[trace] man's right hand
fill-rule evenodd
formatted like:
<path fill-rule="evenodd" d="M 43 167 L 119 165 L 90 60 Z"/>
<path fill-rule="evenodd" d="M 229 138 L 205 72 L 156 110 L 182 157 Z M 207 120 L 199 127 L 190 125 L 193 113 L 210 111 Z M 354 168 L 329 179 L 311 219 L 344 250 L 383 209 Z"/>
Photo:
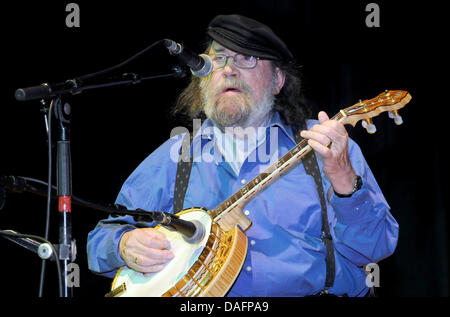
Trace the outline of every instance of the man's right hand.
<path fill-rule="evenodd" d="M 174 256 L 173 252 L 169 250 L 170 248 L 170 244 L 164 234 L 152 228 L 140 228 L 124 233 L 119 243 L 119 252 L 122 259 L 126 262 L 127 266 L 139 272 L 146 273 L 152 273 L 157 272 L 163 269 L 165 264 L 173 258 Z"/>

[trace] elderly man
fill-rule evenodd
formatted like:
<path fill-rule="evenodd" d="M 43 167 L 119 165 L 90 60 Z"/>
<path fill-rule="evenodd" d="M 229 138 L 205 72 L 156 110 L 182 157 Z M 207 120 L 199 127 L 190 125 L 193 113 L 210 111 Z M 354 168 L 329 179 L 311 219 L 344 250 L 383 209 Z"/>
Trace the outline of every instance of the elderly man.
<path fill-rule="evenodd" d="M 130 209 L 159 210 L 176 213 L 180 208 L 199 206 L 213 209 L 242 186 L 259 174 L 267 164 L 259 155 L 252 155 L 262 148 L 269 149 L 270 159 L 283 155 L 303 137 L 314 150 L 310 163 L 297 164 L 244 206 L 245 214 L 253 223 L 246 233 L 249 242 L 247 255 L 242 269 L 228 296 L 301 296 L 327 294 L 342 296 L 364 296 L 368 290 L 364 265 L 377 262 L 393 253 L 398 239 L 398 226 L 358 146 L 349 139 L 343 124 L 329 118 L 324 111 L 319 112 L 317 120 L 307 120 L 308 110 L 300 101 L 300 82 L 296 74 L 292 54 L 282 40 L 268 26 L 249 18 L 237 15 L 216 16 L 210 23 L 207 32 L 210 39 L 206 52 L 214 62 L 213 73 L 204 79 L 194 78 L 179 98 L 175 109 L 194 118 L 206 118 L 201 128 L 192 138 L 192 148 L 215 153 L 212 160 L 194 159 L 187 176 L 188 184 L 178 208 L 173 205 L 178 198 L 174 196 L 178 159 L 173 157 L 173 153 L 179 153 L 181 138 L 170 138 L 143 161 L 124 183 L 116 202 Z M 169 242 L 163 234 L 151 228 L 138 228 L 131 217 L 102 220 L 88 236 L 88 255 L 90 270 L 113 277 L 118 268 L 125 265 L 137 271 L 145 273 L 160 271 L 174 256 Z M 229 127 L 255 131 L 244 135 L 226 132 Z"/>

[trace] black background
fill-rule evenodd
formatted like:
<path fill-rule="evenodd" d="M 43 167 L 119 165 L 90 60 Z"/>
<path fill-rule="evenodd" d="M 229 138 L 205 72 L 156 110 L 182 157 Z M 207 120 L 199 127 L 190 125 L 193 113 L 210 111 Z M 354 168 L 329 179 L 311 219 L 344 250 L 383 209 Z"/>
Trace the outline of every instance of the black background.
<path fill-rule="evenodd" d="M 2 7 L 2 74 L 0 120 L 0 175 L 18 175 L 47 180 L 47 139 L 38 101 L 19 102 L 14 99 L 15 89 L 47 82 L 58 82 L 117 64 L 159 39 L 168 38 L 181 42 L 195 50 L 204 38 L 204 31 L 208 23 L 215 15 L 237 13 L 249 16 L 268 24 L 283 38 L 302 66 L 304 93 L 314 112 L 325 109 L 330 116 L 362 99 L 372 98 L 387 89 L 409 91 L 414 99 L 400 112 L 405 123 L 397 127 L 385 113 L 374 119 L 378 132 L 369 136 L 360 125 L 348 129 L 350 135 L 360 146 L 400 226 L 400 237 L 395 254 L 380 263 L 381 287 L 377 290 L 381 297 L 404 296 L 448 296 L 449 285 L 448 270 L 448 163 L 444 156 L 447 149 L 447 90 L 444 83 L 448 82 L 445 19 L 441 14 L 445 10 L 436 2 L 376 1 L 380 8 L 380 28 L 368 28 L 365 23 L 367 1 L 251 1 L 139 2 L 130 0 L 116 3 L 104 1 L 75 1 L 80 7 L 80 28 L 68 28 L 65 24 L 67 0 L 60 3 L 48 1 L 31 2 L 16 1 Z M 181 123 L 170 116 L 170 110 L 177 95 L 186 84 L 186 80 L 160 79 L 135 85 L 86 91 L 67 100 L 72 106 L 72 137 L 73 194 L 88 199 L 112 204 L 126 178 L 141 161 L 169 137 L 170 131 Z M 4 239 L 0 239 L 1 269 L 7 278 L 0 290 L 2 298 L 19 296 L 37 298 L 41 260 L 36 255 Z M 85 250 L 87 234 L 106 214 L 87 208 L 72 206 L 73 233 L 78 249 L 77 263 L 81 269 L 81 287 L 74 290 L 76 297 L 102 297 L 109 289 L 111 280 L 93 274 L 88 270 Z M 8 195 L 5 207 L 0 212 L 0 229 L 12 229 L 23 233 L 44 235 L 46 198 L 25 193 Z M 175 61 L 162 50 L 154 50 L 125 69 L 145 75 L 169 70 Z M 48 263 L 44 296 L 57 297 L 56 271 L 54 263 Z M 50 240 L 57 243 L 59 216 L 53 201 Z"/>

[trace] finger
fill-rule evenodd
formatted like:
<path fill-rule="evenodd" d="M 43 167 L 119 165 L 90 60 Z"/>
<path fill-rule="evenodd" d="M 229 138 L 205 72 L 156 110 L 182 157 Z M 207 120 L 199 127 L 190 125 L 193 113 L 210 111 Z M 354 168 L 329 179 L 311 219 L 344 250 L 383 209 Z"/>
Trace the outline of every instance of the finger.
<path fill-rule="evenodd" d="M 162 265 L 155 265 L 151 266 L 143 267 L 142 270 L 143 273 L 155 273 L 160 271 L 166 266 Z"/>
<path fill-rule="evenodd" d="M 164 234 L 152 228 L 147 228 L 142 231 L 142 234 L 138 236 L 137 241 L 144 246 L 147 247 L 159 249 L 169 249 L 170 247 L 170 243 L 169 241 Z M 147 229 L 152 229 L 150 230 L 145 230 Z"/>
<path fill-rule="evenodd" d="M 330 120 L 323 122 L 321 125 L 327 126 L 335 130 L 340 134 L 344 136 L 348 135 L 347 134 L 347 131 L 342 123 L 339 122 L 335 120 Z"/>
<path fill-rule="evenodd" d="M 160 231 L 156 229 L 152 228 L 142 228 L 137 230 L 141 231 L 140 232 L 142 237 L 145 237 L 145 239 L 152 239 L 166 241 L 167 239 L 165 235 Z"/>
<path fill-rule="evenodd" d="M 134 262 L 131 266 L 130 264 L 129 267 L 136 271 L 143 273 L 153 273 L 161 271 L 165 266 L 166 265 L 160 264 L 152 265 L 144 266 L 146 265 L 134 264 Z"/>
<path fill-rule="evenodd" d="M 139 253 L 135 256 L 133 258 L 131 262 L 135 262 L 133 263 L 142 266 L 161 265 L 165 264 L 170 261 L 173 257 L 172 255 L 168 255 L 166 254 L 162 255 L 160 254 L 156 255 L 153 253 L 147 252 L 147 254 L 139 254 Z M 159 251 L 161 250 L 157 250 L 155 251 Z"/>
<path fill-rule="evenodd" d="M 331 141 L 331 140 L 328 136 L 323 133 L 311 130 L 305 130 L 301 132 L 301 135 L 303 138 L 310 139 L 314 140 L 324 145 L 328 145 Z"/>
<path fill-rule="evenodd" d="M 308 142 L 309 145 L 324 158 L 328 158 L 332 156 L 332 152 L 331 151 L 328 147 L 312 139 L 309 139 Z"/>
<path fill-rule="evenodd" d="M 165 237 L 164 233 L 163 233 L 156 229 L 152 228 L 142 228 L 141 230 L 147 235 L 152 237 L 156 239 L 165 240 L 167 240 L 166 235 Z"/>
<path fill-rule="evenodd" d="M 333 142 L 337 143 L 341 143 L 345 141 L 346 136 L 341 134 L 335 128 L 334 130 L 334 125 L 328 125 L 327 123 L 332 121 L 328 121 L 322 124 L 313 126 L 310 131 L 311 131 L 322 134 L 326 136 Z"/>
<path fill-rule="evenodd" d="M 340 134 L 345 135 L 347 134 L 347 132 L 343 124 L 340 122 L 336 120 L 331 120 L 325 111 L 320 111 L 318 115 L 318 117 L 320 124 L 324 124 L 324 123 L 337 130 Z"/>
<path fill-rule="evenodd" d="M 145 261 L 147 258 L 150 259 L 154 258 L 159 263 L 163 263 L 168 261 L 174 257 L 174 253 L 170 250 L 164 249 L 157 249 L 149 247 L 146 245 L 139 242 L 137 243 L 135 242 L 134 244 L 122 249 L 121 253 L 121 257 L 128 263 L 130 262 L 134 262 L 137 257 L 142 260 L 147 264 L 154 264 L 154 262 Z"/>
<path fill-rule="evenodd" d="M 168 261 L 174 258 L 174 256 L 175 256 L 173 252 L 169 250 L 162 250 L 150 248 L 151 249 L 147 249 L 145 255 L 146 257 L 155 260 L 160 261 L 159 263 L 167 262 Z"/>
<path fill-rule="evenodd" d="M 137 256 L 145 258 L 157 260 L 159 264 L 160 263 L 163 263 L 168 261 L 174 258 L 175 254 L 171 250 L 155 248 L 149 247 L 141 244 L 137 247 L 130 249 L 128 257 L 132 257 L 133 259 Z M 146 262 L 149 263 L 151 262 Z"/>
<path fill-rule="evenodd" d="M 158 249 L 162 250 L 166 250 L 170 249 L 170 243 L 168 239 L 167 238 L 161 239 L 155 239 L 154 238 L 147 240 L 145 243 L 146 246 L 150 248 Z"/>
<path fill-rule="evenodd" d="M 139 244 L 134 247 L 127 250 L 127 258 L 129 262 L 135 262 L 136 256 L 139 260 L 140 264 L 145 265 L 163 264 L 169 261 L 175 257 L 175 254 L 171 250 L 155 248 L 149 247 L 143 244 Z"/>
<path fill-rule="evenodd" d="M 133 268 L 137 266 L 141 267 L 155 265 L 163 265 L 170 261 L 171 257 L 168 256 L 164 257 L 160 256 L 156 258 L 152 258 L 153 253 L 150 253 L 148 249 L 135 249 L 128 251 L 125 263 L 130 267 Z"/>
<path fill-rule="evenodd" d="M 321 111 L 318 114 L 318 119 L 320 123 L 322 123 L 328 120 L 329 120 L 329 118 L 327 114 L 325 113 L 327 112 Z"/>

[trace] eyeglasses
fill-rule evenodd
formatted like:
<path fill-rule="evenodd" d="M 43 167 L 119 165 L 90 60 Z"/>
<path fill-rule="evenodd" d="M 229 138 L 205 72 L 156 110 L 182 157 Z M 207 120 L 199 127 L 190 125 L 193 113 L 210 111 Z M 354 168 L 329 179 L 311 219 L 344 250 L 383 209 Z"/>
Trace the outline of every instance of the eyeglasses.
<path fill-rule="evenodd" d="M 246 69 L 250 69 L 255 68 L 259 59 L 257 57 L 240 54 L 239 53 L 234 55 L 217 54 L 212 56 L 212 59 L 214 63 L 216 69 L 222 68 L 226 66 L 228 62 L 228 58 L 232 58 L 233 60 L 234 65 L 239 68 Z"/>

